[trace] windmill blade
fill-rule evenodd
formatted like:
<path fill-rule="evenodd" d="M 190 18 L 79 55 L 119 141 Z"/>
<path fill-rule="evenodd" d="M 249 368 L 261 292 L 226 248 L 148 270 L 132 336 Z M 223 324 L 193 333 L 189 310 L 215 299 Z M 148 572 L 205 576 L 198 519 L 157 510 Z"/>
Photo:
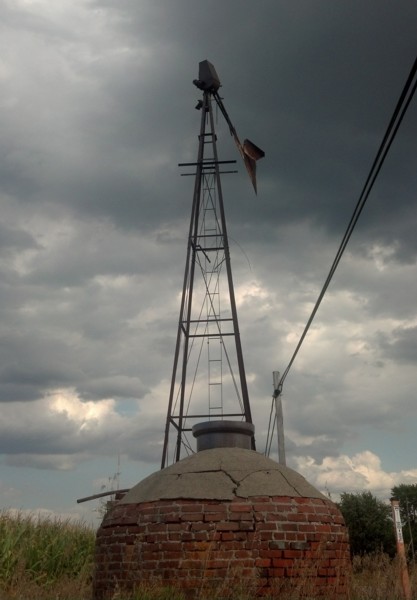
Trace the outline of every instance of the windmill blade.
<path fill-rule="evenodd" d="M 265 156 L 265 152 L 248 139 L 245 139 L 243 143 L 243 157 L 245 165 L 252 182 L 256 194 L 257 193 L 256 172 L 256 161 Z"/>
<path fill-rule="evenodd" d="M 232 136 L 241 155 L 255 191 L 257 194 L 256 171 L 256 161 L 264 157 L 265 155 L 264 151 L 254 144 L 254 143 L 247 139 L 244 140 L 243 145 L 241 142 L 220 97 L 217 90 L 213 92 L 213 96 L 229 127 Z"/>

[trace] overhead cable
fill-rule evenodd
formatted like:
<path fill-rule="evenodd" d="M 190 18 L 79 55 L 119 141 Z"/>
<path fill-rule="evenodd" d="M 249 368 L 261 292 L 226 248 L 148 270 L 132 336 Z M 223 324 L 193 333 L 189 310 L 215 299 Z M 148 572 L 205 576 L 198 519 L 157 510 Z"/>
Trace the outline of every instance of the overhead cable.
<path fill-rule="evenodd" d="M 284 382 L 301 347 L 335 272 L 344 252 L 361 213 L 363 209 L 383 164 L 405 114 L 417 88 L 417 58 L 416 58 L 398 101 L 365 183 L 335 257 L 322 289 L 320 293 L 310 316 L 289 363 L 282 375 L 277 388 L 274 393 L 273 399 L 282 392 Z M 271 427 L 270 424 L 268 431 L 265 454 L 269 455 L 272 440 Z"/>

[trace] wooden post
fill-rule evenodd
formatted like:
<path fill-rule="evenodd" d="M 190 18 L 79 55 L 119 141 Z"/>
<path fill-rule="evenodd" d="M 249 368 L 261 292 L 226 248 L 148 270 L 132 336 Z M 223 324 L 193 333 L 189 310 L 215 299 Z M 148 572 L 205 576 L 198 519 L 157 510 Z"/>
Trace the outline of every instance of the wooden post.
<path fill-rule="evenodd" d="M 391 498 L 391 504 L 394 523 L 397 547 L 397 554 L 399 558 L 403 591 L 405 600 L 411 600 L 412 596 L 408 570 L 407 565 L 402 529 L 401 519 L 400 514 L 399 501 Z"/>
<path fill-rule="evenodd" d="M 278 440 L 278 456 L 279 464 L 286 466 L 285 443 L 284 433 L 283 416 L 281 396 L 279 388 L 280 374 L 278 371 L 273 371 L 274 396 L 275 400 L 276 418 L 276 424 Z"/>

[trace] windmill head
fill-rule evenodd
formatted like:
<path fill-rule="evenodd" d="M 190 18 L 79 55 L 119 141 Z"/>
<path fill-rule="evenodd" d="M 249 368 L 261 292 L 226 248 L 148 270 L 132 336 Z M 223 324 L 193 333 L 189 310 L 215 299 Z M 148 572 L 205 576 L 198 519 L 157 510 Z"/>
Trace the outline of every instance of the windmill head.
<path fill-rule="evenodd" d="M 218 90 L 221 85 L 219 78 L 216 71 L 214 67 L 207 59 L 199 63 L 199 74 L 198 79 L 193 80 L 194 85 L 200 89 L 204 91 L 209 91 L 214 92 Z"/>

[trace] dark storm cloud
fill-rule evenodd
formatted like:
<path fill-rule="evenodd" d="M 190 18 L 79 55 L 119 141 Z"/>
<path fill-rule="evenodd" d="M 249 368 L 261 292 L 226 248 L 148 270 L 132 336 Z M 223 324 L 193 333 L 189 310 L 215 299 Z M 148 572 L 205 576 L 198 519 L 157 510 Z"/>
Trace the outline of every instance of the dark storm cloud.
<path fill-rule="evenodd" d="M 21 229 L 17 229 L 0 223 L 0 250 L 2 251 L 7 250 L 16 252 L 28 249 L 34 249 L 39 248 L 39 245 L 31 234 Z"/>
<path fill-rule="evenodd" d="M 245 3 L 230 2 L 219 12 L 218 2 L 208 2 L 197 8 L 192 2 L 181 2 L 164 6 L 163 17 L 159 5 L 146 3 L 139 8 L 133 2 L 106 3 L 127 18 L 123 26 L 129 31 L 141 30 L 141 20 L 145 13 L 151 25 L 144 37 L 152 37 L 157 30 L 164 46 L 173 48 L 173 59 L 167 63 L 186 83 L 185 65 L 195 68 L 190 62 L 189 49 L 195 44 L 196 57 L 199 51 L 215 63 L 224 85 L 222 91 L 237 129 L 260 143 L 269 140 L 266 159 L 260 166 L 263 210 L 255 212 L 247 202 L 244 211 L 231 211 L 237 223 L 245 215 L 248 220 L 261 220 L 263 225 L 279 213 L 281 226 L 290 221 L 298 220 L 302 214 L 317 225 L 325 225 L 332 235 L 343 227 L 353 208 L 414 58 L 415 49 L 412 32 L 416 20 L 415 9 L 407 2 L 394 12 L 388 3 L 380 3 L 377 12 L 373 3 L 352 3 L 335 6 L 302 2 L 295 5 L 264 3 L 261 7 Z M 401 237 L 401 230 L 395 230 L 395 224 L 406 224 L 398 208 L 409 203 L 409 193 L 402 183 L 410 176 L 415 177 L 415 155 L 411 153 L 416 111 L 404 122 L 398 142 L 404 153 L 393 151 L 390 168 L 397 180 L 396 201 L 392 202 L 391 189 L 381 198 L 371 221 L 378 221 L 377 235 L 385 219 L 391 222 L 392 229 L 379 232 L 381 239 Z M 183 39 L 187 44 L 187 56 L 175 66 L 174 61 L 184 50 Z M 275 190 L 273 195 L 262 186 L 262 180 Z M 216 54 L 222 55 L 222 61 L 216 64 Z"/>
<path fill-rule="evenodd" d="M 391 337 L 381 332 L 377 336 L 377 342 L 382 351 L 383 356 L 402 364 L 406 364 L 417 365 L 417 327 L 409 327 L 407 328 L 398 328 L 393 331 Z"/>
<path fill-rule="evenodd" d="M 63 55 L 76 75 L 91 81 L 82 94 L 73 85 L 66 97 L 52 99 L 56 109 L 62 111 L 62 124 L 43 116 L 37 128 L 54 126 L 61 147 L 43 157 L 47 164 L 34 176 L 38 199 L 65 203 L 70 210 L 76 209 L 80 214 L 105 215 L 123 227 L 144 228 L 155 225 L 162 211 L 168 221 L 189 205 L 177 201 L 180 189 L 175 164 L 188 150 L 193 123 L 191 107 L 197 94 L 190 81 L 197 75 L 197 62 L 206 56 L 215 62 L 224 85 L 225 102 L 239 131 L 266 146 L 267 157 L 260 167 L 260 187 L 265 182 L 262 198 L 262 211 L 253 211 L 252 199 L 244 194 L 244 210 L 231 208 L 230 215 L 238 225 L 242 218 L 262 228 L 279 217 L 280 228 L 302 216 L 338 235 L 350 214 L 413 59 L 412 37 L 403 28 L 412 28 L 413 7 L 404 3 L 404 10 L 391 11 L 387 5 L 380 5 L 377 20 L 372 3 L 360 4 L 361 20 L 357 20 L 359 3 L 330 9 L 327 4 L 300 3 L 294 6 L 266 2 L 261 9 L 245 2 L 244 19 L 235 18 L 243 11 L 240 3 L 230 2 L 220 12 L 217 1 L 196 6 L 193 2 L 166 3 L 98 2 L 93 4 L 99 12 L 108 9 L 114 18 L 114 33 L 107 52 L 92 40 L 93 60 L 86 64 L 69 49 Z M 399 208 L 409 201 L 409 192 L 398 193 L 401 181 L 414 172 L 405 147 L 403 156 L 392 160 L 398 182 L 396 202 L 392 203 L 390 192 L 382 198 L 372 218 L 376 235 L 385 240 L 411 237 Z M 413 138 L 409 133 L 415 118 L 401 129 L 402 145 Z M 391 222 L 391 230 L 380 228 L 384 218 Z M 28 177 L 24 163 L 19 170 Z M 395 55 L 389 45 L 395 41 Z M 171 186 L 177 187 L 174 200 Z M 83 113 L 76 106 L 82 101 Z"/>

